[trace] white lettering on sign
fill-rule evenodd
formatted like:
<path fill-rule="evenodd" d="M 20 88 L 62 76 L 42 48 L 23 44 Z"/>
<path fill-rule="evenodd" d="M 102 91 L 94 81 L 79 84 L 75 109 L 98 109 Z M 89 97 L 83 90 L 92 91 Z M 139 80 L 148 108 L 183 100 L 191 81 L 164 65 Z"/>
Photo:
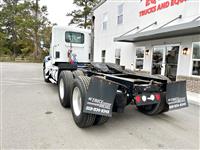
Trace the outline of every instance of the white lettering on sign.
<path fill-rule="evenodd" d="M 188 106 L 187 105 L 186 103 L 181 103 L 179 104 L 169 105 L 169 109 L 176 109 L 176 108 Z"/>
<path fill-rule="evenodd" d="M 145 1 L 145 9 L 140 11 L 139 14 L 140 17 L 150 14 L 154 13 L 161 10 L 174 6 L 179 5 L 187 1 L 188 0 L 165 0 L 165 1 L 161 3 L 157 3 L 158 0 L 142 0 Z"/>
<path fill-rule="evenodd" d="M 167 102 L 169 105 L 169 109 L 173 109 L 182 108 L 187 106 L 187 102 L 186 97 L 174 97 L 176 98 L 171 98 L 167 100 Z"/>
<path fill-rule="evenodd" d="M 169 105 L 177 103 L 182 103 L 186 101 L 186 97 L 174 97 L 176 98 L 172 98 L 168 99 L 168 103 Z"/>
<path fill-rule="evenodd" d="M 99 99 L 91 97 L 89 97 L 87 103 L 86 110 L 91 112 L 105 114 L 109 114 L 111 110 L 111 106 L 112 104 L 105 102 L 104 101 L 104 100 Z"/>
<path fill-rule="evenodd" d="M 89 111 L 100 113 L 107 114 L 111 113 L 109 112 L 111 111 L 104 109 L 102 109 L 90 106 L 86 106 L 86 110 Z"/>
<path fill-rule="evenodd" d="M 87 104 L 90 105 L 96 106 L 101 108 L 110 109 L 111 108 L 111 104 L 106 102 L 104 102 L 104 100 L 94 98 L 90 97 L 89 96 Z"/>

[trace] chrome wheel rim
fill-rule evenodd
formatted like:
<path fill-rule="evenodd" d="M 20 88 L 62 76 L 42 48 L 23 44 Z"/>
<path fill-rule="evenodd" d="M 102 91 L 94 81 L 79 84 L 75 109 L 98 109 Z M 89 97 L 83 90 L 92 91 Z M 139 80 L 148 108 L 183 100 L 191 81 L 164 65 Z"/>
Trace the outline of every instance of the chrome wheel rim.
<path fill-rule="evenodd" d="M 79 116 L 81 113 L 82 106 L 82 102 L 81 93 L 78 87 L 75 87 L 73 93 L 72 101 L 73 105 L 73 109 L 76 116 Z"/>
<path fill-rule="evenodd" d="M 59 83 L 59 91 L 61 100 L 65 99 L 64 98 L 64 82 L 62 78 Z"/>

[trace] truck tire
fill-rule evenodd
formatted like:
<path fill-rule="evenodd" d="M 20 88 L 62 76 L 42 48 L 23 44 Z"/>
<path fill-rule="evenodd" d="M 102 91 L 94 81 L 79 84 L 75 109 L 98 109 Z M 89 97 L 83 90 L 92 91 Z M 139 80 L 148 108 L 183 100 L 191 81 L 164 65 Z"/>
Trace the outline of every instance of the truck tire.
<path fill-rule="evenodd" d="M 84 76 L 84 73 L 80 70 L 75 70 L 77 71 L 73 71 L 73 75 L 75 79 L 76 78 L 79 76 Z"/>
<path fill-rule="evenodd" d="M 45 82 L 50 83 L 49 78 L 50 77 L 46 77 L 45 71 L 46 67 L 45 68 L 45 63 L 43 63 L 43 77 Z"/>
<path fill-rule="evenodd" d="M 73 92 L 71 102 L 71 110 L 72 112 L 73 118 L 75 122 L 78 127 L 83 128 L 89 127 L 93 125 L 95 121 L 96 115 L 92 114 L 88 114 L 83 112 L 83 109 L 84 101 L 86 97 L 87 92 L 90 81 L 90 78 L 86 76 L 80 76 L 75 80 L 73 88 Z"/>
<path fill-rule="evenodd" d="M 58 89 L 59 97 L 61 105 L 65 108 L 69 108 L 70 107 L 70 103 L 72 96 L 72 90 L 74 81 L 73 76 L 71 71 L 61 71 L 60 75 L 59 76 L 58 85 Z"/>
<path fill-rule="evenodd" d="M 113 112 L 122 113 L 124 112 L 124 109 L 127 104 L 128 104 L 127 99 L 127 98 L 126 94 L 120 93 L 117 92 L 116 95 L 114 102 L 113 108 Z"/>
<path fill-rule="evenodd" d="M 164 103 L 164 108 L 160 111 L 160 115 L 161 114 L 168 111 L 169 110 L 169 106 L 166 101 L 166 93 L 165 92 L 162 96 L 162 100 L 163 98 L 165 100 Z"/>
<path fill-rule="evenodd" d="M 116 112 L 120 113 L 124 112 L 124 109 L 127 104 L 127 98 L 124 94 L 120 93 L 117 93 L 115 99 L 113 108 L 113 112 Z M 95 120 L 94 125 L 101 125 L 107 122 L 108 121 L 110 117 L 103 116 L 97 115 Z"/>
<path fill-rule="evenodd" d="M 156 104 L 141 106 L 137 106 L 138 110 L 143 113 L 147 115 L 156 115 L 161 113 L 165 108 L 166 100 L 165 101 L 164 96 L 165 95 L 161 94 L 161 99 L 160 103 Z"/>
<path fill-rule="evenodd" d="M 95 120 L 94 125 L 101 125 L 105 123 L 109 120 L 109 117 L 98 115 L 97 114 Z"/>

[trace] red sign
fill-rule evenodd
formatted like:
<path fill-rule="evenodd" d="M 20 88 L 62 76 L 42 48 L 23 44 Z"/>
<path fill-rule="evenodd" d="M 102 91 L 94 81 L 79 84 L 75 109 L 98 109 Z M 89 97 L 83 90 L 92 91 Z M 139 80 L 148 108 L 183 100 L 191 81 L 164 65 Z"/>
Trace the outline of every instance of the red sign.
<path fill-rule="evenodd" d="M 140 11 L 139 14 L 140 17 L 153 13 L 154 13 L 161 10 L 166 9 L 166 8 L 174 6 L 179 5 L 187 1 L 188 0 L 166 0 L 161 3 L 157 3 L 158 0 L 142 0 L 145 1 L 145 9 Z"/>

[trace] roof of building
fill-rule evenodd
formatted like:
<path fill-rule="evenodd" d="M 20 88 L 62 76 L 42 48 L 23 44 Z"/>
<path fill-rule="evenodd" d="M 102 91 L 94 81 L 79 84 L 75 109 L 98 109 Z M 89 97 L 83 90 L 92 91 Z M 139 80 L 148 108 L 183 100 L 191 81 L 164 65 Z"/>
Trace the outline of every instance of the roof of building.
<path fill-rule="evenodd" d="M 102 0 L 91 10 L 94 11 L 108 0 Z"/>
<path fill-rule="evenodd" d="M 143 41 L 152 40 L 168 38 L 176 37 L 181 36 L 193 35 L 200 34 L 200 22 L 199 20 L 197 21 L 193 21 L 177 25 L 167 27 L 163 28 L 159 28 L 154 30 L 136 33 L 128 35 L 118 37 L 114 38 L 114 41 L 117 42 L 139 42 Z"/>

